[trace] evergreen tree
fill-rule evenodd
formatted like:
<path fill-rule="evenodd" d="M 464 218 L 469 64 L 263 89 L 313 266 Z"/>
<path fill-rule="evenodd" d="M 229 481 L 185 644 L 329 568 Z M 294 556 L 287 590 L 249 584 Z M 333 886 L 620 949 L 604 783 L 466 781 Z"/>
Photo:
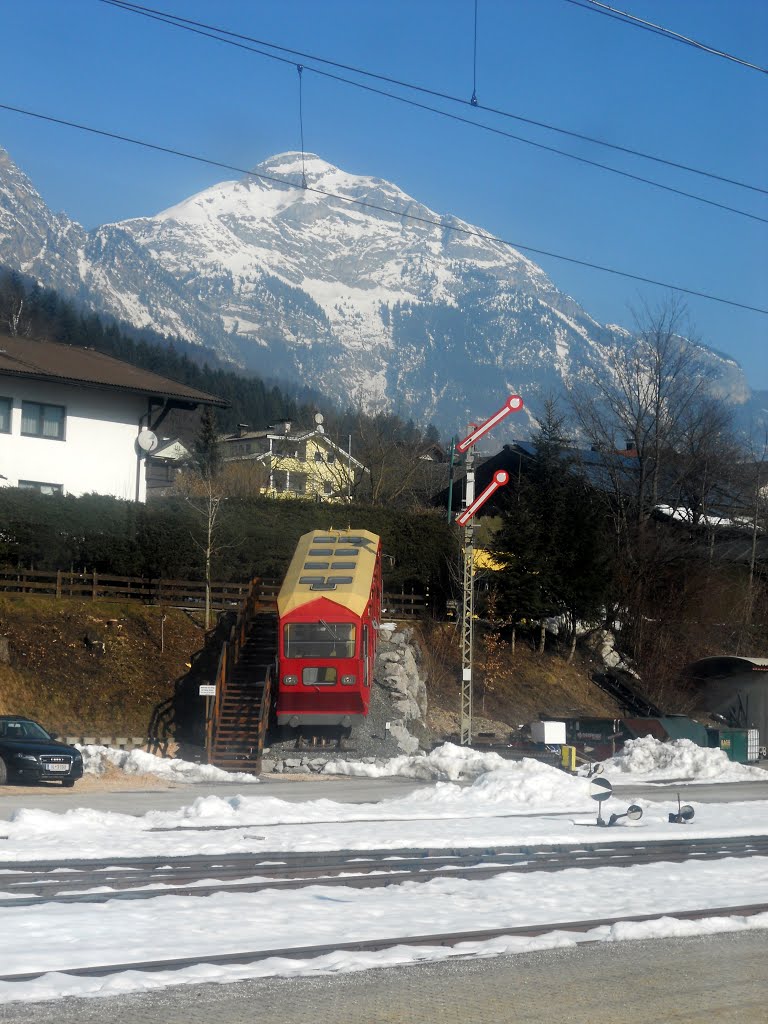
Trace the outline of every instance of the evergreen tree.
<path fill-rule="evenodd" d="M 195 470 L 205 479 L 211 480 L 216 477 L 221 468 L 221 454 L 217 442 L 216 414 L 212 407 L 206 405 L 200 418 L 200 423 L 193 450 L 193 458 Z"/>
<path fill-rule="evenodd" d="M 557 413 L 554 403 L 549 401 L 534 437 L 535 455 L 518 485 L 511 488 L 503 513 L 503 524 L 493 544 L 506 566 L 498 581 L 500 611 L 514 622 L 558 616 L 566 620 L 573 645 L 577 621 L 597 617 L 605 601 L 612 580 L 606 552 L 610 551 L 602 506 L 586 482 L 580 477 L 565 436 L 563 419 Z M 544 631 L 542 626 L 539 647 L 543 649 Z"/>

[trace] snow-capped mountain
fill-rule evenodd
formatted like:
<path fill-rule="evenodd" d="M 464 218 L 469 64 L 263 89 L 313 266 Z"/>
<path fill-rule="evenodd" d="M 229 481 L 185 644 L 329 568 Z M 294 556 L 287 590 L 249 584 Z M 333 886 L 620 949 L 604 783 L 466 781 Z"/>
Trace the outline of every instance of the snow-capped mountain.
<path fill-rule="evenodd" d="M 620 328 L 601 325 L 555 286 L 538 266 L 511 247 L 453 217 L 441 217 L 385 180 L 349 174 L 313 155 L 286 153 L 263 162 L 244 180 L 222 182 L 159 214 L 106 225 L 89 232 L 62 214 L 53 215 L 22 172 L 0 150 L 0 261 L 132 324 L 206 344 L 260 372 L 303 381 L 342 404 L 359 404 L 367 410 L 390 409 L 450 432 L 489 412 L 489 398 L 519 390 L 534 409 L 542 395 L 558 392 L 588 365 L 603 361 L 607 347 L 628 335 Z M 706 349 L 706 358 L 715 364 L 721 392 L 742 404 L 751 394 L 737 362 Z"/>

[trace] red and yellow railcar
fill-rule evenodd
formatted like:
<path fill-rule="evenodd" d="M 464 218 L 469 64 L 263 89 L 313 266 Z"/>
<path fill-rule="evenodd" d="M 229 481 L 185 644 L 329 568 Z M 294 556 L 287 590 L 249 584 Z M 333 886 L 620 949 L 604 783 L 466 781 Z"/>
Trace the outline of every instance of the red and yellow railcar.
<path fill-rule="evenodd" d="M 348 729 L 368 714 L 382 598 L 381 540 L 370 531 L 350 530 L 313 531 L 301 537 L 278 596 L 279 642 L 276 713 L 278 726 L 335 726 Z"/>

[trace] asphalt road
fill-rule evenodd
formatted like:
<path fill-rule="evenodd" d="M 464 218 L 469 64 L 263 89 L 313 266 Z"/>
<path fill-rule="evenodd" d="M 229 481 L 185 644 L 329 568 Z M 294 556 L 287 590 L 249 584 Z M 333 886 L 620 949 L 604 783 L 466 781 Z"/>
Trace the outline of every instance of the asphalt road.
<path fill-rule="evenodd" d="M 174 810 L 189 804 L 199 797 L 215 794 L 223 799 L 243 793 L 251 797 L 278 797 L 291 803 L 323 798 L 345 803 L 369 803 L 403 796 L 432 783 L 401 778 L 329 778 L 315 777 L 306 781 L 269 775 L 263 777 L 258 785 L 224 784 L 177 785 L 168 790 L 113 790 L 78 792 L 77 788 L 66 790 L 58 786 L 18 786 L 10 793 L 0 795 L 0 820 L 7 820 L 19 808 L 30 808 L 61 812 L 81 807 L 140 816 L 150 810 Z M 691 785 L 681 781 L 664 785 L 622 785 L 614 782 L 614 792 L 629 801 L 638 798 L 667 803 L 676 801 L 678 792 L 683 802 L 720 802 L 768 800 L 768 772 L 765 782 L 719 783 Z"/>
<path fill-rule="evenodd" d="M 313 1024 L 318 1021 L 349 1024 L 569 1024 L 764 1024 L 768 1019 L 768 988 L 765 971 L 768 942 L 766 930 L 701 937 L 590 944 L 573 948 L 485 959 L 470 959 L 307 978 L 274 979 L 218 985 L 181 986 L 152 993 L 82 1000 L 67 999 L 49 1003 L 0 1005 L 0 1020 L 9 1024 L 183 1024 Z"/>
<path fill-rule="evenodd" d="M 613 780 L 614 794 L 629 798 L 641 798 L 646 800 L 668 803 L 671 797 L 679 793 L 683 803 L 715 803 L 768 800 L 768 771 L 765 781 L 729 783 L 703 783 L 691 784 L 684 781 L 661 784 L 622 784 Z"/>
<path fill-rule="evenodd" d="M 17 809 L 28 808 L 62 812 L 75 808 L 86 808 L 135 815 L 141 815 L 151 810 L 169 811 L 188 805 L 200 797 L 215 795 L 225 799 L 239 794 L 257 798 L 270 797 L 295 802 L 324 798 L 346 803 L 367 803 L 403 796 L 429 784 L 422 781 L 396 778 L 375 779 L 361 778 L 317 778 L 307 781 L 286 779 L 278 775 L 263 777 L 258 785 L 237 783 L 180 785 L 168 790 L 113 790 L 78 792 L 77 786 L 70 790 L 55 786 L 41 786 L 29 785 L 14 787 L 14 792 L 0 795 L 0 820 L 8 820 Z"/>

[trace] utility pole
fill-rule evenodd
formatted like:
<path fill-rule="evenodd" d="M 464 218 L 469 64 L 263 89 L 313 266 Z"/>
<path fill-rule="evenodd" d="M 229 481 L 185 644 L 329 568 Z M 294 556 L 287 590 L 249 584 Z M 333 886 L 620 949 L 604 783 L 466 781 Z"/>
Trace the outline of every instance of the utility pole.
<path fill-rule="evenodd" d="M 473 447 L 476 442 L 509 414 L 523 409 L 523 399 L 513 394 L 501 409 L 479 426 L 470 425 L 470 433 L 455 447 L 458 452 L 466 452 L 466 478 L 463 509 L 456 519 L 457 525 L 464 527 L 463 560 L 463 585 L 461 635 L 462 639 L 462 673 L 460 729 L 460 744 L 470 746 L 472 741 L 474 599 L 474 581 L 475 573 L 473 516 L 498 489 L 509 482 L 509 473 L 505 470 L 496 470 L 492 480 L 476 499 L 475 494 L 474 454 Z"/>

